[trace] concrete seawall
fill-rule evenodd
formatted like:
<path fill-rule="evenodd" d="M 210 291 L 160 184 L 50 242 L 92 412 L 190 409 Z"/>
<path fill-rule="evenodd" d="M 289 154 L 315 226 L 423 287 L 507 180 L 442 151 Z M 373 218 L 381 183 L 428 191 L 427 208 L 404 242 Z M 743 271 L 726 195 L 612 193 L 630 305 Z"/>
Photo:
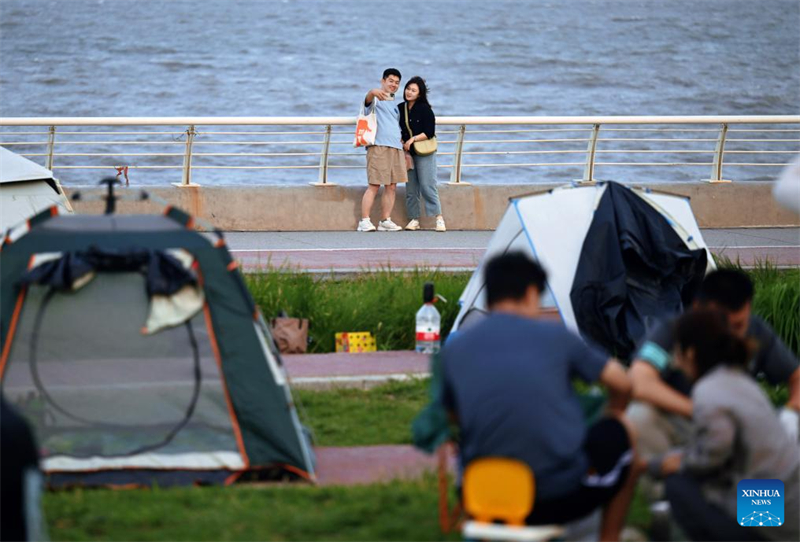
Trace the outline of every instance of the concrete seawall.
<path fill-rule="evenodd" d="M 207 221 L 226 231 L 311 231 L 354 230 L 359 216 L 364 186 L 201 186 L 181 188 L 171 186 L 145 188 L 148 192 Z M 682 183 L 648 184 L 649 188 L 688 196 L 701 228 L 773 227 L 800 226 L 800 217 L 778 206 L 771 195 L 772 183 Z M 505 211 L 509 198 L 549 189 L 559 185 L 485 185 L 455 186 L 440 183 L 439 189 L 442 206 L 449 230 L 494 230 Z M 151 213 L 160 211 L 161 206 L 153 202 L 122 201 L 117 205 L 120 213 Z M 91 197 L 73 202 L 76 213 L 100 214 L 104 207 L 103 202 Z M 405 188 L 400 186 L 392 217 L 399 224 L 404 225 L 407 220 L 405 209 Z M 68 195 L 78 189 L 83 196 L 98 196 L 105 191 L 99 188 L 65 188 Z M 138 188 L 131 187 L 118 190 L 123 195 L 136 196 Z M 379 197 L 373 209 L 373 221 L 379 219 Z M 432 226 L 432 218 L 422 220 L 423 228 Z"/>

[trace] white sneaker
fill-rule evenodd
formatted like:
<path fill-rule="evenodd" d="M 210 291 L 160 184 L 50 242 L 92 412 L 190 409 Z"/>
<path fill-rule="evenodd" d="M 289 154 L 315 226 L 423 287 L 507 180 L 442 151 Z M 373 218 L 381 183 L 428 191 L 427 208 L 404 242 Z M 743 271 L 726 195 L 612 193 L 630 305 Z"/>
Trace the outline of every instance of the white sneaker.
<path fill-rule="evenodd" d="M 365 218 L 360 220 L 358 224 L 357 231 L 362 232 L 368 232 L 375 231 L 376 228 L 369 218 Z"/>
<path fill-rule="evenodd" d="M 380 231 L 401 231 L 402 228 L 393 222 L 390 217 L 386 219 L 381 221 L 380 220 L 377 230 Z"/>
<path fill-rule="evenodd" d="M 406 224 L 405 230 L 414 231 L 419 230 L 420 228 L 420 224 L 418 220 L 416 219 L 411 219 L 407 225 Z"/>
<path fill-rule="evenodd" d="M 446 226 L 443 217 L 440 217 L 436 219 L 436 224 L 435 231 L 440 232 L 446 232 Z"/>

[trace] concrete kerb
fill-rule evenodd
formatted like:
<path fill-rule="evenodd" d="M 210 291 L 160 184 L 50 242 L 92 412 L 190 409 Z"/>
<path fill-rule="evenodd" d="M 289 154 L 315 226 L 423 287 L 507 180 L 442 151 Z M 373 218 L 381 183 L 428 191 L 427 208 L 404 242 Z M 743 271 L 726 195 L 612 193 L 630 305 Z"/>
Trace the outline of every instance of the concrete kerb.
<path fill-rule="evenodd" d="M 143 189 L 225 231 L 348 231 L 354 229 L 360 214 L 360 204 L 364 186 L 345 186 L 321 187 L 285 186 L 197 186 L 181 188 L 171 187 L 133 187 L 119 189 L 122 195 Z M 775 227 L 800 226 L 800 217 L 778 206 L 772 197 L 772 182 L 719 183 L 648 183 L 647 188 L 689 196 L 700 228 Z M 556 187 L 561 184 L 532 184 L 455 186 L 440 183 L 439 189 L 444 215 L 450 230 L 494 230 L 502 217 L 510 198 Z M 97 214 L 103 213 L 103 202 L 94 197 L 102 195 L 102 189 L 91 187 L 65 187 L 68 194 L 78 189 L 85 197 L 73 203 L 76 213 Z M 118 212 L 125 214 L 160 212 L 162 206 L 153 202 L 123 201 L 118 206 Z M 392 217 L 398 224 L 407 222 L 404 202 L 405 188 L 400 186 Z M 373 221 L 377 220 L 380 204 L 378 200 L 373 209 Z M 429 226 L 433 218 L 424 218 L 423 226 Z"/>
<path fill-rule="evenodd" d="M 293 389 L 301 389 L 317 391 L 321 391 L 344 388 L 353 388 L 365 390 L 371 389 L 392 382 L 402 382 L 416 380 L 423 380 L 430 377 L 430 373 L 404 373 L 377 375 L 332 376 L 290 378 L 290 384 Z"/>

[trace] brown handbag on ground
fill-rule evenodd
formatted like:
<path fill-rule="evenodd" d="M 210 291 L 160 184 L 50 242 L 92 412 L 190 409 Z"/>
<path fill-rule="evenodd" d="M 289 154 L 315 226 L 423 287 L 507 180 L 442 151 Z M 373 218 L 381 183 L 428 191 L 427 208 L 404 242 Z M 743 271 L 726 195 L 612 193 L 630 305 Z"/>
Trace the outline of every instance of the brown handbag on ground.
<path fill-rule="evenodd" d="M 272 335 L 276 345 L 281 353 L 291 354 L 298 353 L 304 353 L 307 351 L 309 323 L 308 319 L 284 317 L 272 318 L 270 324 Z"/>
<path fill-rule="evenodd" d="M 428 156 L 437 152 L 438 147 L 435 135 L 433 138 L 422 141 L 416 141 L 411 145 L 418 156 Z M 405 121 L 410 137 L 414 137 L 413 131 L 411 130 L 409 120 L 409 112 L 407 103 L 404 103 L 405 113 Z"/>

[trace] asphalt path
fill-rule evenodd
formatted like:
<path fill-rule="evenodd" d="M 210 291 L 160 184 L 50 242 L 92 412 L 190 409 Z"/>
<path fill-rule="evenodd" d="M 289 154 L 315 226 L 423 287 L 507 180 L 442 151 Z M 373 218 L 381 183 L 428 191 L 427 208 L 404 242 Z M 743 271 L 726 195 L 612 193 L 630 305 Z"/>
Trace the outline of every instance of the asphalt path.
<path fill-rule="evenodd" d="M 344 273 L 384 269 L 408 269 L 418 267 L 436 267 L 452 271 L 475 269 L 493 233 L 489 231 L 455 231 L 442 233 L 429 231 L 407 232 L 337 232 L 229 232 L 224 235 L 233 255 L 247 272 L 273 267 L 284 267 L 319 273 L 333 272 Z M 742 228 L 738 229 L 703 229 L 702 235 L 712 252 L 748 267 L 767 261 L 780 267 L 800 267 L 800 228 Z"/>

